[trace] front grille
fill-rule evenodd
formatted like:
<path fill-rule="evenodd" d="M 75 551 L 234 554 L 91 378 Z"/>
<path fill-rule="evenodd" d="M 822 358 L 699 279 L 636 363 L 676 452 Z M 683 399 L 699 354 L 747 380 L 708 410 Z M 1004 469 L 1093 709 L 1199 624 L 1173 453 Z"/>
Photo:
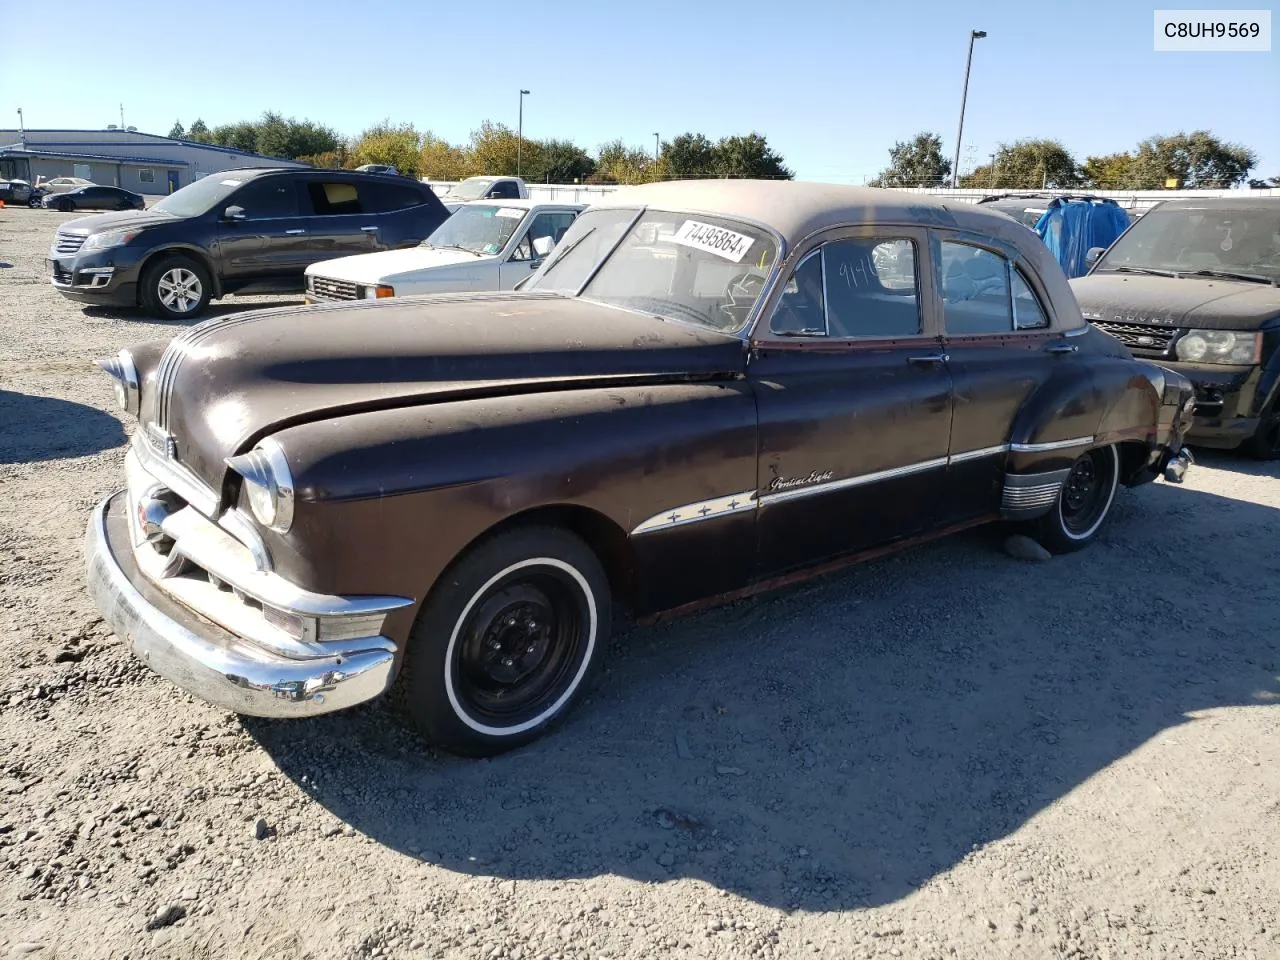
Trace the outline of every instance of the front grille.
<path fill-rule="evenodd" d="M 1178 334 L 1176 329 L 1143 324 L 1132 324 L 1095 320 L 1093 325 L 1132 349 L 1149 351 L 1165 354 Z"/>
<path fill-rule="evenodd" d="M 73 276 L 72 272 L 65 269 L 55 261 L 52 268 L 52 280 L 55 284 L 64 285 L 71 285 L 73 281 Z"/>
<path fill-rule="evenodd" d="M 56 235 L 53 247 L 55 253 L 63 256 L 75 254 L 81 247 L 87 238 L 85 235 L 76 234 L 59 231 Z"/>
<path fill-rule="evenodd" d="M 358 287 L 356 283 L 318 276 L 313 276 L 311 284 L 312 293 L 316 296 L 327 299 L 340 300 L 353 300 L 358 299 Z"/>

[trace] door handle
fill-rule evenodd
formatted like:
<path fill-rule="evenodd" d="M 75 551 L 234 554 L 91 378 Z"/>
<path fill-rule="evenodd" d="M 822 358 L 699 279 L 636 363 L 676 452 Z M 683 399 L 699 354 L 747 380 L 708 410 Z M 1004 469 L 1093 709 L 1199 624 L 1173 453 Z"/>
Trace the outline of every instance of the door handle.
<path fill-rule="evenodd" d="M 375 224 L 370 226 L 363 226 L 360 228 L 362 232 L 369 232 L 367 233 L 377 232 L 379 228 Z"/>
<path fill-rule="evenodd" d="M 306 233 L 306 229 L 290 229 L 285 231 L 286 235 L 302 235 Z"/>
<path fill-rule="evenodd" d="M 1045 351 L 1052 354 L 1056 354 L 1060 355 L 1078 352 L 1078 345 L 1067 343 L 1052 343 L 1045 347 Z"/>
<path fill-rule="evenodd" d="M 917 356 L 908 357 L 908 362 L 914 364 L 926 364 L 935 365 L 945 363 L 949 361 L 949 355 L 945 353 Z"/>

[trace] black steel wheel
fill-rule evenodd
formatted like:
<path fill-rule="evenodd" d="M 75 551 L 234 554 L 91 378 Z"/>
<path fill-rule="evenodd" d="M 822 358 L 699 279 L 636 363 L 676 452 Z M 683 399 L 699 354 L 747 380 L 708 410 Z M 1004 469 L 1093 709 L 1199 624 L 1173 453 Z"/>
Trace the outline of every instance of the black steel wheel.
<path fill-rule="evenodd" d="M 455 753 L 476 756 L 493 755 L 534 740 L 567 713 L 584 688 L 609 630 L 611 607 L 607 577 L 593 551 L 577 536 L 556 528 L 530 527 L 507 531 L 479 544 L 454 564 L 429 595 L 414 627 L 401 671 L 401 699 L 417 727 L 429 740 Z"/>
<path fill-rule="evenodd" d="M 1119 483 L 1120 460 L 1117 446 L 1111 445 L 1091 449 L 1072 462 L 1055 505 L 1048 513 L 1033 524 L 1032 536 L 1053 553 L 1066 553 L 1081 549 L 1094 540 L 1109 515 Z"/>

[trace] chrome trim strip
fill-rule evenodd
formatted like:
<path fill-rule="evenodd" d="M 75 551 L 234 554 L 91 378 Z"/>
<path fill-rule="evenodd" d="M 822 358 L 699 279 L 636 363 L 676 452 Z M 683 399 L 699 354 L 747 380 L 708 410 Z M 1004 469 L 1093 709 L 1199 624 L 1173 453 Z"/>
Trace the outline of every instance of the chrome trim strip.
<path fill-rule="evenodd" d="M 132 446 L 144 471 L 172 490 L 206 516 L 212 516 L 216 511 L 218 504 L 218 496 L 182 464 L 159 456 L 139 434 L 148 427 L 144 423 L 134 434 Z"/>
<path fill-rule="evenodd" d="M 1066 337 L 1071 337 L 1083 335 L 1088 331 L 1090 324 L 1086 319 L 1086 323 L 1082 327 L 1072 328 L 1063 331 L 1062 335 Z"/>
<path fill-rule="evenodd" d="M 946 466 L 948 462 L 947 456 L 917 463 L 812 486 L 766 494 L 758 498 L 762 507 L 768 505 L 825 493 L 838 491 L 890 479 L 895 479 Z"/>
<path fill-rule="evenodd" d="M 632 535 L 641 534 L 707 520 L 715 519 L 733 514 L 757 509 L 756 491 L 748 490 L 740 493 L 687 504 L 652 516 L 632 530 Z"/>
<path fill-rule="evenodd" d="M 1095 436 L 1088 436 L 1058 441 L 1026 444 L 1022 443 L 1010 443 L 1010 451 L 1020 453 L 1032 453 L 1047 452 L 1090 445 L 1094 442 Z"/>
<path fill-rule="evenodd" d="M 960 463 L 1008 452 L 1010 448 L 1010 444 L 1002 444 L 994 446 L 973 450 L 962 453 L 949 456 L 948 460 L 949 464 Z"/>

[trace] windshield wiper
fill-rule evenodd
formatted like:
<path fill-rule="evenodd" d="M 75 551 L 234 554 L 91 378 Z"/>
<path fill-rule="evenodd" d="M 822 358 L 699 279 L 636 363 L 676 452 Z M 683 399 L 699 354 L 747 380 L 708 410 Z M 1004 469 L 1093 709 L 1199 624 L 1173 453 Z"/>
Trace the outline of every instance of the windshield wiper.
<path fill-rule="evenodd" d="M 576 240 L 567 246 L 559 249 L 548 263 L 544 264 L 544 272 L 548 272 L 583 241 L 589 236 L 596 231 L 596 227 L 592 227 Z"/>
<path fill-rule="evenodd" d="M 1275 286 L 1280 286 L 1280 280 L 1262 275 L 1229 271 L 1201 269 L 1199 270 L 1182 272 L 1180 276 L 1193 276 L 1216 277 L 1240 280 L 1248 282 L 1262 283 Z"/>
<path fill-rule="evenodd" d="M 438 249 L 455 249 L 470 253 L 478 257 L 482 257 L 482 254 L 470 249 L 457 244 L 428 244 L 430 247 Z"/>
<path fill-rule="evenodd" d="M 1180 275 L 1173 271 L 1155 269 L 1153 268 L 1126 266 L 1117 266 L 1109 268 L 1116 272 L 1129 272 L 1150 275 L 1175 278 Z"/>

